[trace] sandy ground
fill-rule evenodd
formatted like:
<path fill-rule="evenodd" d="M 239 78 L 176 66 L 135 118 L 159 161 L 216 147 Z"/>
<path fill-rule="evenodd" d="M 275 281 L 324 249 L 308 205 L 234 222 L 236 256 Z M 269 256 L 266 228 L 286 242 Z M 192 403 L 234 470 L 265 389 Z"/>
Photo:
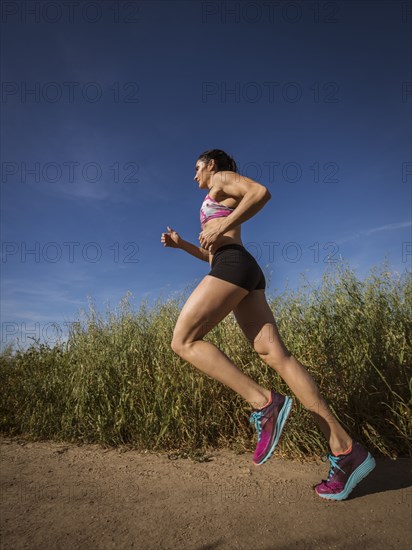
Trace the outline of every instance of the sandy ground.
<path fill-rule="evenodd" d="M 105 449 L 98 446 L 29 441 L 1 436 L 1 549 L 63 549 L 171 549 L 216 550 L 238 548 L 247 550 L 292 549 L 412 549 L 412 498 L 411 459 L 392 460 L 378 459 L 376 468 L 353 492 L 348 500 L 340 502 L 325 501 L 316 496 L 312 487 L 328 473 L 328 464 L 321 462 L 302 462 L 277 459 L 276 455 L 260 467 L 253 466 L 251 454 L 238 455 L 229 451 L 218 451 L 207 455 L 209 461 L 201 462 L 182 458 L 174 459 L 165 454 L 142 453 L 125 449 Z"/>

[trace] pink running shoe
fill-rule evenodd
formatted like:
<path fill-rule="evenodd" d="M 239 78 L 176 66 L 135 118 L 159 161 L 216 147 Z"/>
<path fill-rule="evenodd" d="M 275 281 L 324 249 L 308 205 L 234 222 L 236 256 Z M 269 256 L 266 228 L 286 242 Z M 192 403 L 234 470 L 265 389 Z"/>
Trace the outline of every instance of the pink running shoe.
<path fill-rule="evenodd" d="M 292 404 L 292 399 L 277 393 L 272 390 L 270 403 L 263 408 L 252 412 L 250 416 L 250 423 L 254 424 L 258 434 L 258 441 L 253 458 L 254 465 L 261 465 L 272 456 L 290 412 Z"/>
<path fill-rule="evenodd" d="M 330 467 L 328 479 L 315 486 L 315 491 L 319 497 L 330 500 L 342 500 L 346 499 L 359 482 L 369 474 L 376 466 L 375 460 L 365 447 L 359 443 L 353 440 L 352 446 L 352 450 L 349 454 L 336 456 L 329 454 L 322 461 L 330 460 Z"/>

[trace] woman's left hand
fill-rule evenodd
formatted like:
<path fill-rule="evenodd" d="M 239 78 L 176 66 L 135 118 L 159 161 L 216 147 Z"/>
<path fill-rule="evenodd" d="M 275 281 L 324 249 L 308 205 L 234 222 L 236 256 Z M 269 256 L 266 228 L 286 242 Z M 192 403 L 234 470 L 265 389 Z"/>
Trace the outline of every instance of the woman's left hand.
<path fill-rule="evenodd" d="M 199 235 L 199 241 L 202 248 L 209 250 L 212 246 L 224 232 L 224 230 L 222 230 L 222 226 L 218 226 L 220 227 L 215 227 L 203 229 L 203 230 Z"/>

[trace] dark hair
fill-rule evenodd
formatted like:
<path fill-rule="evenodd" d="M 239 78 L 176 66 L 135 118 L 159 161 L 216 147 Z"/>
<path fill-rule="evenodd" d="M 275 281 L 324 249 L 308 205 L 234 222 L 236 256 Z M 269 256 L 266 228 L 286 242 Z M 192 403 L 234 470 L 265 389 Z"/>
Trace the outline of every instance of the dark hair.
<path fill-rule="evenodd" d="M 203 161 L 208 164 L 210 160 L 215 160 L 216 172 L 228 170 L 229 171 L 237 172 L 237 165 L 234 159 L 222 150 L 216 149 L 211 149 L 213 150 L 208 150 L 199 155 L 198 160 Z"/>

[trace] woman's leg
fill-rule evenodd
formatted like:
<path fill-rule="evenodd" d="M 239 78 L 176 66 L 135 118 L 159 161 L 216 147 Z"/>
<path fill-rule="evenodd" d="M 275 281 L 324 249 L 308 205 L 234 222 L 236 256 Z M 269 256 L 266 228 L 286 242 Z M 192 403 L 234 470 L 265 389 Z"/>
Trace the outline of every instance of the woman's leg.
<path fill-rule="evenodd" d="M 206 275 L 189 297 L 181 311 L 174 330 L 171 347 L 177 354 L 200 370 L 229 387 L 239 394 L 255 408 L 261 407 L 267 403 L 271 394 L 270 390 L 263 388 L 237 368 L 224 353 L 211 343 L 201 339 L 222 320 L 248 295 L 248 291 L 234 284 L 210 275 Z"/>
<path fill-rule="evenodd" d="M 301 363 L 294 358 L 285 346 L 279 334 L 273 314 L 267 302 L 264 290 L 256 290 L 249 293 L 234 309 L 235 316 L 242 330 L 258 354 L 266 363 L 277 371 L 303 405 L 310 411 L 329 443 L 332 453 L 338 454 L 346 451 L 352 443 L 352 439 L 340 424 L 321 395 L 318 387 L 313 379 Z"/>

